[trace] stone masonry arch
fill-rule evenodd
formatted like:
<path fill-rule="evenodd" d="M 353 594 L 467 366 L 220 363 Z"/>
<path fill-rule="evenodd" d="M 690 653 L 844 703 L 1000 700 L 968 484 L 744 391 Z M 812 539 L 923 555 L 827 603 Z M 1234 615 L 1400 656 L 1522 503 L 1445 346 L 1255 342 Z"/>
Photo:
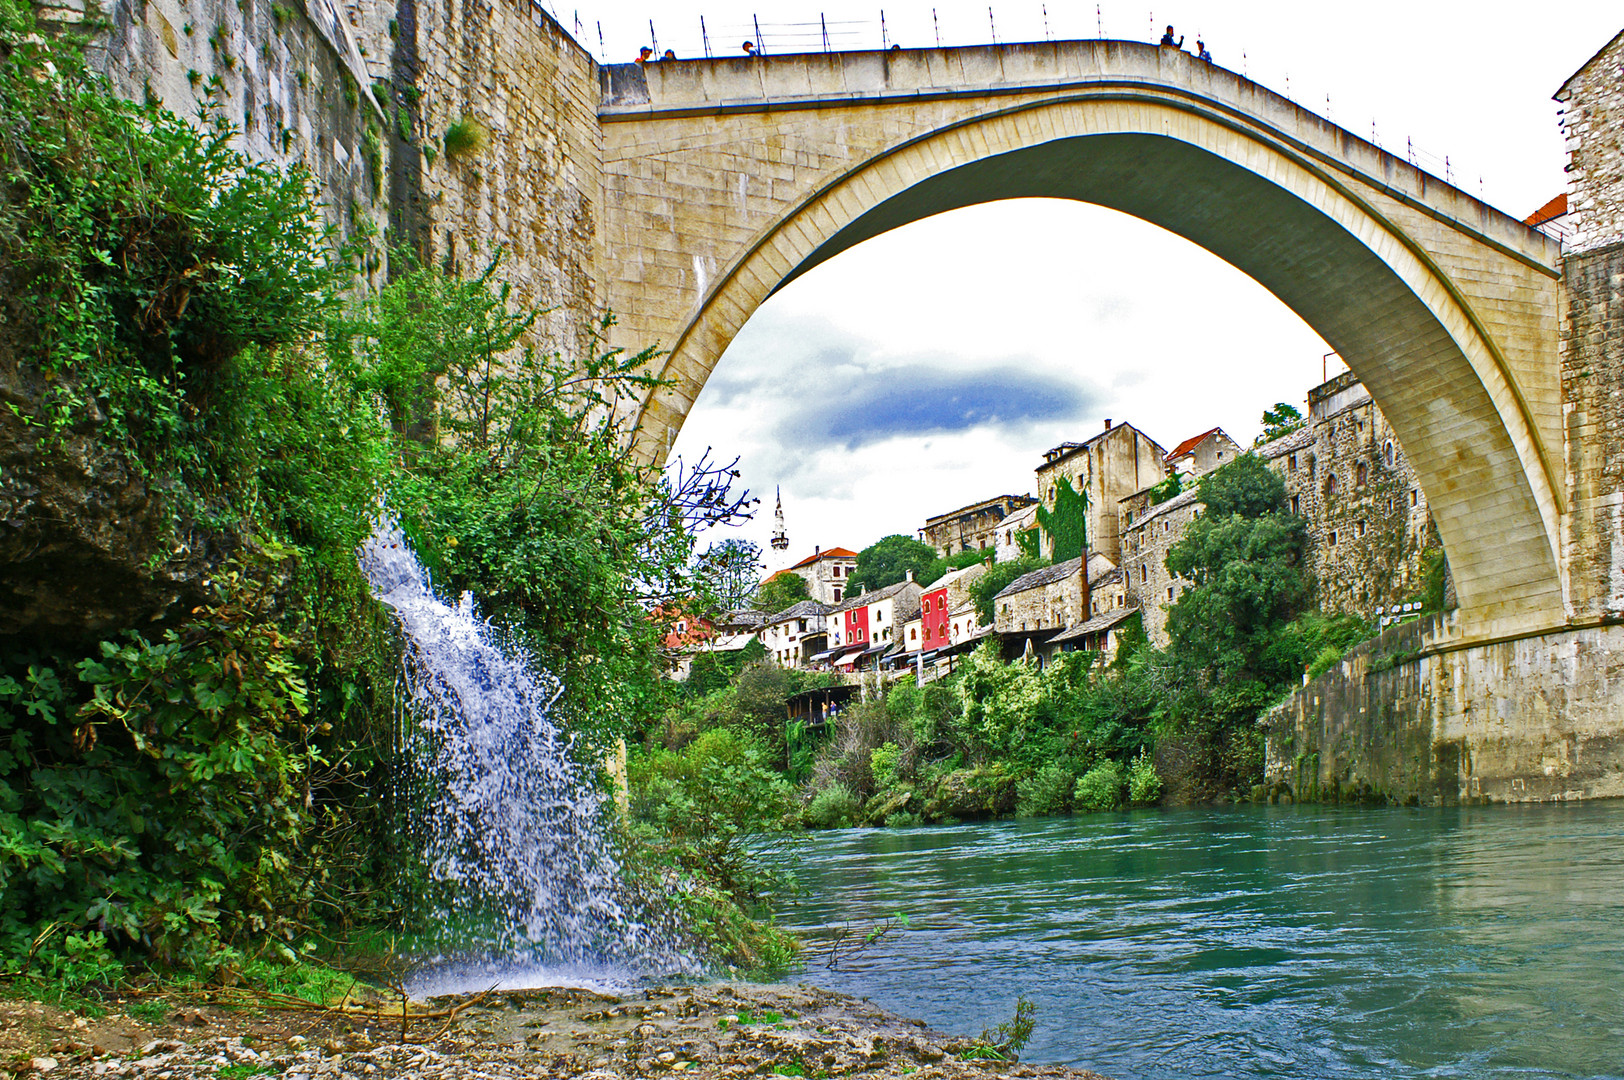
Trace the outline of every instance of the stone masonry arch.
<path fill-rule="evenodd" d="M 979 49 L 825 55 L 605 68 L 605 298 L 621 319 L 617 341 L 668 348 L 662 371 L 671 384 L 642 404 L 639 448 L 661 459 L 726 345 L 769 294 L 805 270 L 886 230 L 954 208 L 1008 197 L 1060 197 L 1114 207 L 1184 236 L 1254 277 L 1325 337 L 1369 387 L 1416 465 L 1451 561 L 1461 605 L 1458 631 L 1463 638 L 1530 632 L 1564 622 L 1559 556 L 1564 487 L 1556 339 L 1558 249 L 1547 238 L 1255 84 L 1174 50 L 1121 42 L 1075 42 Z"/>

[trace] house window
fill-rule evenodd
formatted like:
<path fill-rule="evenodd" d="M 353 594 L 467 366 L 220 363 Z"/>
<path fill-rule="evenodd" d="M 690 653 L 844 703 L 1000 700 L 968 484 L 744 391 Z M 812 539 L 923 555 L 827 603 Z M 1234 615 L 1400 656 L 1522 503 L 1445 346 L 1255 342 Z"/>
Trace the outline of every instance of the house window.
<path fill-rule="evenodd" d="M 945 610 L 945 594 L 937 596 L 936 605 L 938 611 Z"/>
<path fill-rule="evenodd" d="M 1355 477 L 1357 487 L 1363 487 L 1367 485 L 1368 481 L 1368 465 L 1363 461 L 1356 462 Z"/>
<path fill-rule="evenodd" d="M 1328 473 L 1327 479 L 1325 483 L 1325 492 L 1328 497 L 1335 496 L 1337 492 L 1337 479 L 1335 473 Z"/>
<path fill-rule="evenodd" d="M 1383 453 L 1383 459 L 1386 465 L 1391 466 L 1394 464 L 1394 449 L 1393 444 L 1390 440 L 1385 443 Z"/>
<path fill-rule="evenodd" d="M 914 640 L 918 638 L 918 628 L 910 628 L 909 635 L 910 640 Z"/>
<path fill-rule="evenodd" d="M 1418 505 L 1418 493 L 1416 489 L 1411 489 L 1410 494 L 1410 505 L 1413 507 Z"/>
<path fill-rule="evenodd" d="M 836 603 L 840 602 L 842 595 L 842 590 L 840 586 L 835 586 L 833 590 L 833 598 Z"/>
<path fill-rule="evenodd" d="M 833 576 L 837 578 L 841 576 L 842 567 L 837 564 L 833 566 L 832 571 Z"/>
<path fill-rule="evenodd" d="M 1294 453 L 1288 456 L 1287 462 L 1288 472 L 1296 473 L 1298 466 L 1297 455 Z"/>
<path fill-rule="evenodd" d="M 1337 535 L 1336 531 L 1331 531 L 1328 535 L 1327 542 L 1327 546 L 1334 547 L 1337 542 Z"/>
<path fill-rule="evenodd" d="M 1175 589 L 1173 586 L 1169 586 L 1167 590 L 1167 598 L 1169 602 L 1173 601 L 1175 598 Z"/>
<path fill-rule="evenodd" d="M 687 625 L 685 621 L 678 621 L 676 625 L 676 631 L 679 633 L 686 633 L 687 629 Z"/>
<path fill-rule="evenodd" d="M 1300 515 L 1300 495 L 1293 494 L 1290 501 L 1292 515 Z"/>
<path fill-rule="evenodd" d="M 807 628 L 807 621 L 803 619 L 798 621 L 798 625 L 797 628 L 799 633 L 805 633 Z"/>
<path fill-rule="evenodd" d="M 1141 571 L 1141 583 L 1148 583 L 1148 565 L 1142 564 L 1140 569 Z"/>
<path fill-rule="evenodd" d="M 1216 460 L 1222 460 L 1224 454 L 1222 450 L 1218 450 L 1216 454 Z"/>
<path fill-rule="evenodd" d="M 1365 535 L 1366 527 L 1366 523 L 1363 519 L 1356 522 L 1356 537 L 1362 537 Z"/>
<path fill-rule="evenodd" d="M 1312 480 L 1316 477 L 1317 459 L 1315 454 L 1309 454 L 1307 463 L 1309 479 Z"/>

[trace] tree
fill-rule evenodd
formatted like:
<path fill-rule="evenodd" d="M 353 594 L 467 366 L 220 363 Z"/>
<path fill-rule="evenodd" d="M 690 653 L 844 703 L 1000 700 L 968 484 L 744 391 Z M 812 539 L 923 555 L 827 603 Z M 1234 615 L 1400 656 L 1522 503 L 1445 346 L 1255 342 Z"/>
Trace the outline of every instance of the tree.
<path fill-rule="evenodd" d="M 798 575 L 786 570 L 782 571 L 765 581 L 756 592 L 753 603 L 756 610 L 764 611 L 770 614 L 780 612 L 809 597 L 807 581 Z"/>
<path fill-rule="evenodd" d="M 715 602 L 724 610 L 739 610 L 748 606 L 760 575 L 761 563 L 759 547 L 750 541 L 734 538 L 710 545 L 699 557 L 696 564 L 696 575 L 707 588 Z"/>
<path fill-rule="evenodd" d="M 856 566 L 848 580 L 847 595 L 854 595 L 860 585 L 868 591 L 874 591 L 904 581 L 908 571 L 912 571 L 916 580 L 923 581 L 937 560 L 937 553 L 933 547 L 909 536 L 898 534 L 883 538 L 859 553 Z"/>
<path fill-rule="evenodd" d="M 916 574 L 915 580 L 920 584 L 927 587 L 938 581 L 949 572 L 961 569 L 981 563 L 994 561 L 996 551 L 990 547 L 963 551 L 951 556 L 934 560 L 929 568 L 922 574 Z"/>
<path fill-rule="evenodd" d="M 979 621 L 984 626 L 992 626 L 995 616 L 994 601 L 998 593 L 1024 574 L 1051 565 L 1050 560 L 1039 557 L 1024 556 L 1018 559 L 1003 563 L 997 563 L 971 585 L 970 596 L 975 605 Z"/>
<path fill-rule="evenodd" d="M 1297 636 L 1285 632 L 1287 625 L 1307 608 L 1313 587 L 1304 565 L 1307 540 L 1306 522 L 1288 512 L 1283 480 L 1253 454 L 1247 454 L 1201 479 L 1199 492 L 1207 511 L 1189 524 L 1182 539 L 1171 547 L 1165 563 L 1171 572 L 1192 583 L 1169 612 L 1168 629 L 1175 655 L 1208 676 L 1209 684 L 1258 685 L 1262 691 L 1294 677 L 1302 662 Z"/>
<path fill-rule="evenodd" d="M 1264 412 L 1262 416 L 1263 430 L 1254 441 L 1254 446 L 1260 446 L 1291 433 L 1304 425 L 1305 421 L 1301 413 L 1292 405 L 1282 402 Z"/>
<path fill-rule="evenodd" d="M 1051 540 L 1053 562 L 1058 563 L 1080 557 L 1087 548 L 1087 527 L 1086 514 L 1089 503 L 1087 492 L 1074 490 L 1070 477 L 1061 477 L 1056 485 L 1055 509 L 1051 511 L 1040 504 L 1036 509 L 1037 522 Z"/>

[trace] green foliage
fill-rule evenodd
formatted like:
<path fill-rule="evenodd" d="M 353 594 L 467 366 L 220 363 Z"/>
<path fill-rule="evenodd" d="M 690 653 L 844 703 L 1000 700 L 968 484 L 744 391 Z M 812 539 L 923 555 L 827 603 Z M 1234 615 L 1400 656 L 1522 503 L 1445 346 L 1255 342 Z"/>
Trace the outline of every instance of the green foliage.
<path fill-rule="evenodd" d="M 984 1029 L 980 1036 L 961 1056 L 968 1059 L 1002 1060 L 1015 1061 L 1030 1039 L 1036 1027 L 1036 1005 L 1022 994 L 1017 1001 L 1013 1018 L 990 1029 Z"/>
<path fill-rule="evenodd" d="M 1161 481 L 1151 487 L 1149 493 L 1149 505 L 1158 505 L 1183 492 L 1184 477 L 1175 470 Z"/>
<path fill-rule="evenodd" d="M 998 593 L 1025 574 L 1052 564 L 1047 558 L 1024 557 L 994 565 L 972 584 L 969 591 L 981 625 L 994 626 L 995 612 L 994 601 Z"/>
<path fill-rule="evenodd" d="M 1078 779 L 1073 795 L 1074 804 L 1080 809 L 1098 811 L 1114 809 L 1122 804 L 1127 780 L 1120 764 L 1113 760 L 1107 759 L 1094 766 Z"/>
<path fill-rule="evenodd" d="M 870 759 L 870 769 L 877 789 L 889 788 L 896 780 L 901 754 L 900 748 L 894 742 L 887 742 L 871 751 Z"/>
<path fill-rule="evenodd" d="M 854 793 L 843 785 L 836 784 L 819 790 L 802 813 L 807 824 L 819 828 L 845 828 L 855 824 L 862 803 Z"/>
<path fill-rule="evenodd" d="M 1188 526 L 1182 539 L 1172 546 L 1166 559 L 1169 571 L 1191 583 L 1168 613 L 1168 628 L 1175 652 L 1191 666 L 1222 682 L 1276 684 L 1300 672 L 1301 662 L 1281 636 L 1280 630 L 1307 607 L 1313 589 L 1304 566 L 1307 536 L 1305 521 L 1286 512 L 1284 485 L 1277 475 L 1250 453 L 1202 478 L 1200 492 L 1208 511 Z"/>
<path fill-rule="evenodd" d="M 1056 564 L 1080 557 L 1087 549 L 1087 513 L 1089 498 L 1087 491 L 1074 490 L 1071 479 L 1063 476 L 1055 484 L 1055 505 L 1052 511 L 1041 504 L 1036 507 L 1036 518 L 1042 530 L 1050 538 L 1052 558 Z"/>
<path fill-rule="evenodd" d="M 808 598 L 808 584 L 803 577 L 784 570 L 763 583 L 756 592 L 753 602 L 754 609 L 772 614 L 783 611 Z"/>
<path fill-rule="evenodd" d="M 950 571 L 957 570 L 983 563 L 991 563 L 997 554 L 993 548 L 985 548 L 977 550 L 966 550 L 945 558 L 935 559 L 927 569 L 916 576 L 915 580 L 923 586 L 928 587 L 937 582 Z"/>
<path fill-rule="evenodd" d="M 790 812 L 794 804 L 792 789 L 771 765 L 765 746 L 748 733 L 721 728 L 702 734 L 681 751 L 654 750 L 633 752 L 628 771 L 632 797 L 632 819 L 643 827 L 638 836 L 661 847 L 676 864 L 742 902 L 754 904 L 787 887 L 784 877 L 765 866 L 761 859 L 763 841 L 783 835 L 790 826 Z"/>
<path fill-rule="evenodd" d="M 442 139 L 442 145 L 447 156 L 454 160 L 463 160 L 471 157 L 484 149 L 488 141 L 488 134 L 483 124 L 476 119 L 465 117 L 450 124 L 446 130 Z"/>
<path fill-rule="evenodd" d="M 1041 531 L 1035 527 L 1019 531 L 1016 535 L 1016 542 L 1021 557 L 1029 559 L 1037 559 L 1041 557 Z"/>
<path fill-rule="evenodd" d="M 935 548 L 907 535 L 896 534 L 883 538 L 860 552 L 847 584 L 847 595 L 856 595 L 860 588 L 872 592 L 902 582 L 911 570 L 914 580 L 922 583 L 938 561 Z"/>
<path fill-rule="evenodd" d="M 97 925 L 129 943 L 143 943 L 164 960 L 200 965 L 222 945 L 246 934 L 290 940 L 308 919 L 313 898 L 302 845 L 312 823 L 305 797 L 312 771 L 319 765 L 307 691 L 291 642 L 268 616 L 265 583 L 232 571 L 217 585 L 217 599 L 182 635 L 172 630 L 155 642 L 133 632 L 78 663 L 72 675 L 16 659 L 0 680 L 0 835 L 4 841 L 0 888 L 8 900 L 0 924 L 0 951 L 21 956 L 44 924 Z"/>
<path fill-rule="evenodd" d="M 1287 403 L 1281 402 L 1264 412 L 1262 416 L 1263 429 L 1254 442 L 1254 446 L 1260 446 L 1298 430 L 1307 422 L 1297 408 Z"/>
<path fill-rule="evenodd" d="M 1136 805 L 1148 805 L 1157 801 L 1160 797 L 1163 787 L 1161 779 L 1157 773 L 1149 749 L 1144 749 L 1132 762 L 1128 771 L 1129 800 Z"/>
<path fill-rule="evenodd" d="M 1022 816 L 1045 816 L 1063 813 L 1068 806 L 1076 778 L 1069 768 L 1058 764 L 1049 764 L 1041 767 L 1030 776 L 1017 784 L 1017 813 Z"/>
<path fill-rule="evenodd" d="M 1421 570 L 1423 611 L 1427 613 L 1443 612 L 1446 605 L 1448 566 L 1444 549 L 1440 546 L 1432 546 L 1423 551 L 1421 558 Z"/>

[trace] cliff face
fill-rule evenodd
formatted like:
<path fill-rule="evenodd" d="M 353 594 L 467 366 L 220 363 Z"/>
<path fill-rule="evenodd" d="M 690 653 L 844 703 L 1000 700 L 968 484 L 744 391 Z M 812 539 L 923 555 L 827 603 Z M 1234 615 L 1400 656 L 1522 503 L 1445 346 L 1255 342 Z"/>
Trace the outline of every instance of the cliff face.
<path fill-rule="evenodd" d="M 93 413 L 55 437 L 32 421 L 51 385 L 44 377 L 9 358 L 0 363 L 0 634 L 56 638 L 82 637 L 162 619 L 166 613 L 182 613 L 202 598 L 211 574 L 237 544 L 226 534 L 208 532 L 175 514 L 161 491 L 154 491 L 121 451 L 101 438 L 104 419 Z"/>

